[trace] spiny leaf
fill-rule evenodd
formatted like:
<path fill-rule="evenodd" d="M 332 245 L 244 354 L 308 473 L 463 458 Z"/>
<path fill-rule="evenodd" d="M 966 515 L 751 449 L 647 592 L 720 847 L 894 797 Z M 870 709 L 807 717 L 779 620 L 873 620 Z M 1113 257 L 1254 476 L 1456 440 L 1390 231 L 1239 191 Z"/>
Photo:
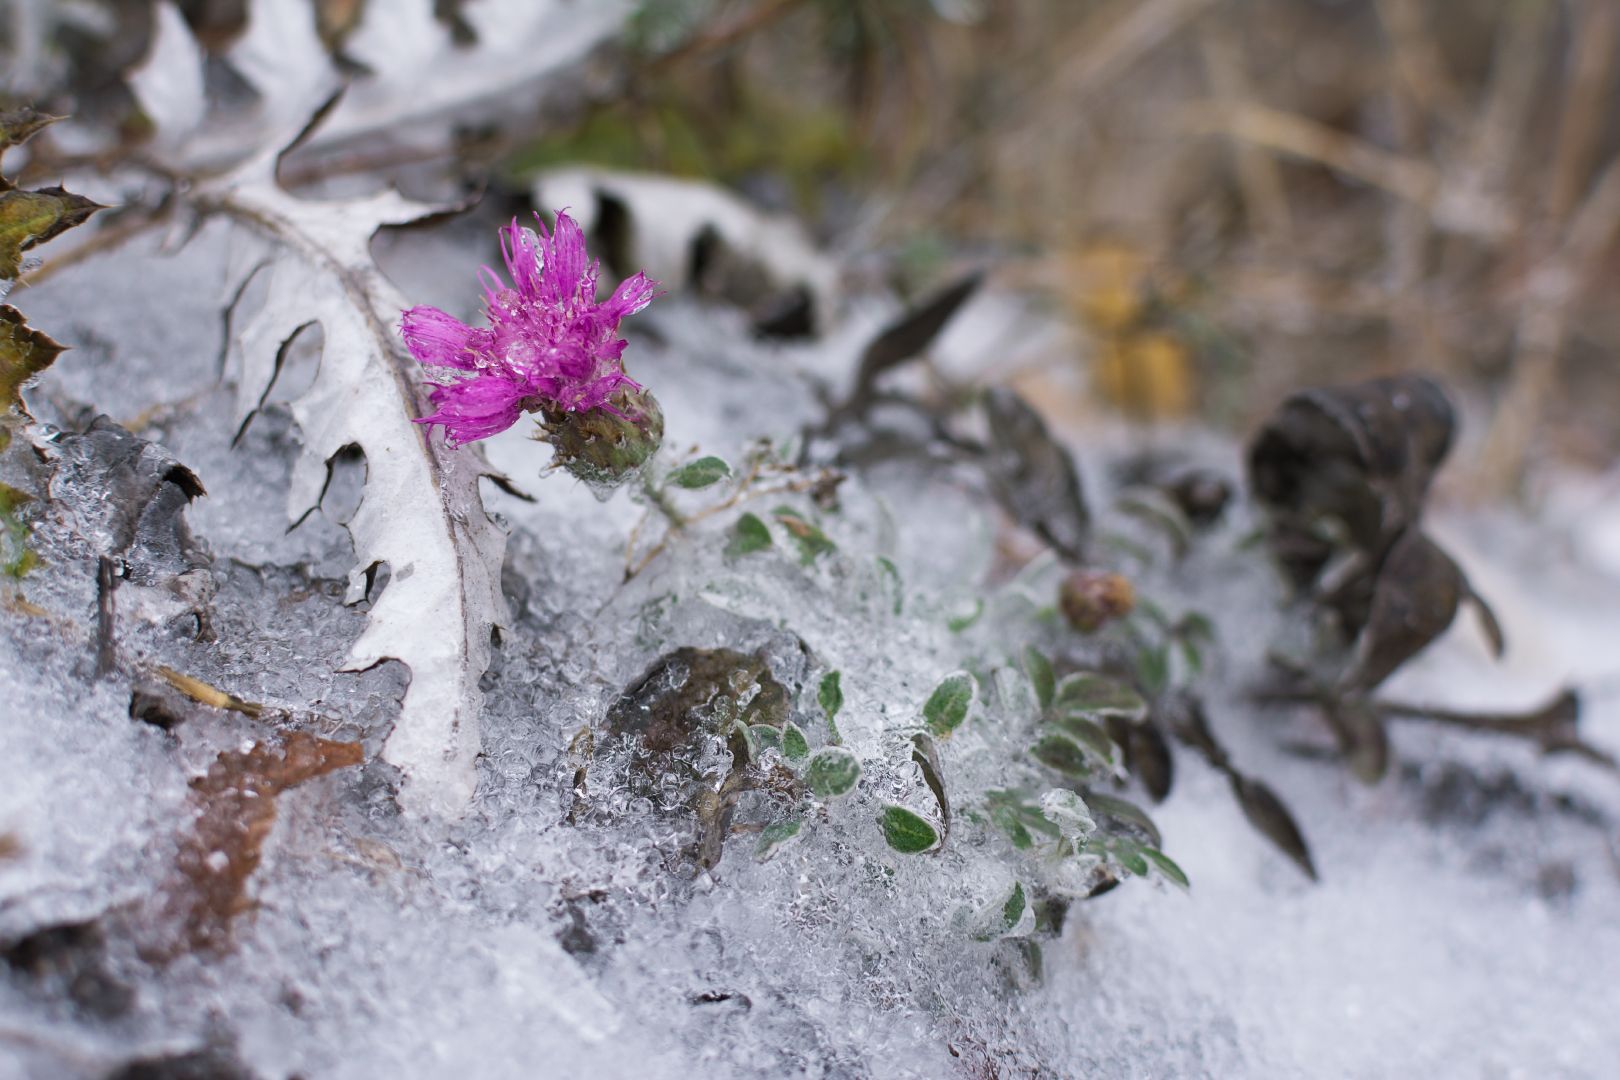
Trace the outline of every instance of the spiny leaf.
<path fill-rule="evenodd" d="M 0 109 L 0 151 L 22 144 L 43 128 L 61 119 L 61 117 L 44 113 L 30 106 L 22 106 L 8 109 Z"/>
<path fill-rule="evenodd" d="M 695 490 L 708 487 L 731 475 L 731 468 L 723 459 L 713 456 L 705 456 L 683 466 L 671 473 L 668 480 L 670 484 L 684 489 Z"/>
<path fill-rule="evenodd" d="M 957 672 L 948 676 L 936 687 L 923 707 L 923 716 L 929 731 L 936 736 L 947 736 L 965 721 L 974 696 L 974 682 L 971 675 L 965 672 Z"/>
<path fill-rule="evenodd" d="M 27 326 L 24 316 L 17 309 L 7 305 L 0 305 L 0 410 L 22 409 L 20 391 L 25 382 L 48 368 L 66 348 L 42 332 Z"/>
<path fill-rule="evenodd" d="M 0 278 L 15 279 L 20 275 L 22 253 L 85 221 L 102 206 L 89 199 L 57 187 L 30 191 L 13 189 L 0 192 Z"/>
<path fill-rule="evenodd" d="M 366 455 L 366 497 L 347 525 L 357 558 L 350 575 L 350 599 L 363 597 L 368 568 L 387 563 L 394 571 L 344 666 L 359 671 L 393 658 L 411 668 L 409 687 L 382 756 L 406 775 L 401 797 L 409 809 L 455 813 L 465 806 L 475 787 L 482 692 L 478 682 L 488 665 L 492 631 L 506 616 L 499 578 L 506 538 L 483 509 L 477 481 L 490 470 L 474 447 L 452 451 L 411 421 L 418 413 L 421 368 L 406 356 L 394 328 L 406 302 L 378 271 L 370 252 L 371 237 L 382 225 L 415 222 L 437 211 L 387 192 L 365 198 L 322 202 L 293 198 L 275 181 L 275 155 L 269 155 L 199 187 L 194 198 L 201 210 L 230 218 L 272 242 L 269 257 L 242 275 L 263 283 L 263 304 L 250 318 L 233 323 L 227 367 L 237 386 L 237 429 L 251 421 L 276 377 L 278 357 L 289 340 L 313 323 L 322 327 L 324 345 L 315 382 L 289 405 L 302 437 L 289 491 L 289 516 L 296 521 L 320 501 L 331 459 L 348 446 Z"/>
<path fill-rule="evenodd" d="M 847 794 L 855 788 L 862 770 L 858 759 L 851 751 L 835 746 L 822 748 L 812 756 L 805 770 L 805 781 L 812 793 L 822 798 L 834 798 Z"/>
<path fill-rule="evenodd" d="M 897 805 L 886 805 L 878 819 L 885 840 L 892 849 L 905 854 L 923 853 L 935 847 L 939 842 L 938 833 L 930 823 L 912 811 Z"/>
<path fill-rule="evenodd" d="M 733 529 L 733 537 L 726 549 L 727 554 L 735 557 L 750 554 L 771 547 L 773 542 L 769 529 L 758 516 L 749 511 L 740 516 Z"/>

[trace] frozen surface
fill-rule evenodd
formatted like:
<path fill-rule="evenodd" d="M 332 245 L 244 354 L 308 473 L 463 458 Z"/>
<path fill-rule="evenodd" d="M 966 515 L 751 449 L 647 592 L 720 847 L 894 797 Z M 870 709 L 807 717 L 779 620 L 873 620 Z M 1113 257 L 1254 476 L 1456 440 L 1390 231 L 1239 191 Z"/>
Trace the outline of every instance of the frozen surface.
<path fill-rule="evenodd" d="M 214 224 L 175 252 L 145 240 L 74 268 L 22 297 L 32 320 L 75 346 L 30 396 L 41 419 L 76 431 L 100 410 L 170 450 L 209 490 L 187 514 L 214 586 L 203 641 L 193 619 L 120 613 L 118 669 L 95 677 L 96 544 L 46 510 L 35 534 L 45 560 L 0 615 L 0 828 L 20 849 L 0 863 L 0 943 L 68 922 L 99 926 L 100 997 L 59 975 L 0 972 L 0 1078 L 103 1077 L 135 1058 L 206 1052 L 254 1077 L 805 1076 L 1609 1076 L 1620 1055 L 1619 784 L 1593 766 L 1436 728 L 1399 728 L 1393 774 L 1371 789 L 1298 744 L 1329 745 L 1310 719 L 1252 705 L 1246 693 L 1279 626 L 1271 576 L 1241 541 L 1252 523 L 1240 514 L 1173 569 L 1142 573 L 1137 587 L 1169 609 L 1217 612 L 1221 633 L 1210 698 L 1213 723 L 1241 766 L 1276 786 L 1304 827 L 1324 880 L 1312 886 L 1247 827 L 1219 777 L 1187 753 L 1156 820 L 1194 885 L 1188 894 L 1140 879 L 1074 907 L 1037 983 L 999 942 L 977 942 L 962 923 L 1021 881 L 1057 873 L 999 842 L 960 840 L 927 857 L 889 852 L 873 823 L 879 804 L 926 795 L 897 735 L 943 675 L 966 664 L 1005 665 L 1008 626 L 1025 627 L 1055 653 L 1071 647 L 1030 613 L 1049 582 L 1036 567 L 1009 584 L 998 551 L 999 518 L 974 471 L 929 452 L 874 457 L 842 485 L 840 511 L 818 516 L 839 551 L 802 567 L 780 527 L 770 550 L 740 559 L 723 554 L 736 513 L 788 504 L 817 517 L 802 494 L 766 497 L 701 521 L 625 582 L 631 533 L 644 552 L 659 529 L 624 492 L 601 504 L 520 427 L 493 441 L 489 456 L 533 501 L 485 485 L 486 500 L 511 531 L 504 587 L 514 612 L 487 678 L 478 802 L 458 822 L 402 817 L 391 797 L 397 775 L 377 758 L 406 682 L 399 665 L 338 674 L 374 598 L 343 605 L 352 550 L 342 525 L 364 488 L 339 470 L 320 509 L 289 531 L 283 514 L 299 430 L 274 397 L 233 449 L 232 389 L 218 383 L 220 283 L 240 234 Z M 866 763 L 859 790 L 812 813 L 798 840 L 758 863 L 751 833 L 734 834 L 712 871 L 695 871 L 683 791 L 653 785 L 603 732 L 608 706 L 660 656 L 678 645 L 761 653 L 815 747 L 830 737 L 813 692 L 824 672 L 841 671 L 843 742 Z M 1620 751 L 1620 586 L 1597 512 L 1532 524 L 1503 515 L 1441 518 L 1476 584 L 1498 602 L 1513 648 L 1503 665 L 1490 663 L 1467 619 L 1390 687 L 1391 697 L 1473 707 L 1532 704 L 1569 679 L 1587 689 L 1587 736 Z M 669 454 L 714 453 L 738 463 L 756 438 L 785 442 L 821 415 L 811 384 L 846 371 L 855 353 L 752 343 L 737 313 L 673 297 L 654 308 L 628 354 L 633 374 L 661 397 Z M 362 743 L 367 760 L 285 792 L 229 951 L 153 961 L 151 912 L 195 814 L 186 786 L 222 752 L 291 728 Z M 1007 783 L 1022 718 L 984 704 L 940 752 L 953 798 Z M 170 733 L 129 718 L 130 686 L 161 663 L 273 710 L 260 718 L 198 707 Z M 1095 504 L 1106 504 L 1105 464 L 1120 446 L 1078 442 Z M 758 827 L 781 808 L 755 791 L 738 803 L 737 825 Z M 726 749 L 695 741 L 682 764 L 712 771 Z M 984 618 L 959 634 L 946 624 L 985 597 Z M 1236 473 L 1236 451 L 1215 447 L 1210 463 Z M 467 312 L 472 293 L 427 298 Z M 707 505 L 703 493 L 675 493 L 690 511 Z"/>

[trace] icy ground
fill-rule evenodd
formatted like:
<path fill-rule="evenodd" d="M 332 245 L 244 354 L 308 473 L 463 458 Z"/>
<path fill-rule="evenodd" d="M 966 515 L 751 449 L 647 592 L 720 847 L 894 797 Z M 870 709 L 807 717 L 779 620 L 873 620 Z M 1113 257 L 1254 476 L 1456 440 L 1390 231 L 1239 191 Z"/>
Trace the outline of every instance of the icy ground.
<path fill-rule="evenodd" d="M 1211 713 L 1236 760 L 1277 787 L 1306 832 L 1323 879 L 1312 885 L 1247 826 L 1219 776 L 1184 753 L 1173 793 L 1154 813 L 1191 892 L 1137 879 L 1073 909 L 1037 984 L 952 921 L 1002 894 L 1010 878 L 997 852 L 955 844 L 930 857 L 888 852 L 871 822 L 879 799 L 906 783 L 884 738 L 886 717 L 915 714 L 928 690 L 971 649 L 993 649 L 997 612 L 959 636 L 945 622 L 988 586 L 998 514 L 970 477 L 928 456 L 885 460 L 844 484 L 844 510 L 822 520 L 840 552 L 803 569 L 785 542 L 743 564 L 722 554 L 731 515 L 718 515 L 623 585 L 624 545 L 642 510 L 622 494 L 603 504 L 565 473 L 540 476 L 550 451 L 515 428 L 489 454 L 535 501 L 483 489 L 512 532 L 504 587 L 514 611 L 487 685 L 478 802 L 462 821 L 402 817 L 377 754 L 406 681 L 398 665 L 336 674 L 370 603 L 343 605 L 351 548 L 342 526 L 361 496 L 360 465 L 338 470 L 321 507 L 289 532 L 284 504 L 297 433 L 284 409 L 267 408 L 233 449 L 229 389 L 219 384 L 220 290 L 232 230 L 217 223 L 176 253 L 145 240 L 61 274 L 23 297 L 31 320 L 74 346 L 30 395 L 37 417 L 76 431 L 99 411 L 173 452 L 208 488 L 187 514 L 212 576 L 211 640 L 191 641 L 192 622 L 120 613 L 118 671 L 95 676 L 95 545 L 49 514 L 36 535 L 44 560 L 0 616 L 0 828 L 19 848 L 0 863 L 0 942 L 89 921 L 102 941 L 73 954 L 74 969 L 0 974 L 0 1077 L 663 1077 L 1612 1076 L 1620 1054 L 1620 782 L 1588 764 L 1437 728 L 1400 727 L 1392 775 L 1371 789 L 1297 744 L 1328 745 L 1311 720 L 1257 708 L 1244 695 L 1275 628 L 1269 574 L 1239 543 L 1250 524 L 1241 513 L 1183 564 L 1137 584 L 1166 607 L 1217 612 L 1221 636 Z M 581 733 L 659 655 L 680 644 L 764 651 L 781 679 L 842 671 L 842 737 L 870 764 L 860 789 L 763 864 L 744 835 L 710 874 L 674 873 L 671 858 L 689 839 L 608 752 L 587 764 L 588 803 L 575 805 Z M 1489 661 L 1468 618 L 1388 689 L 1391 696 L 1473 708 L 1529 705 L 1570 679 L 1586 691 L 1588 738 L 1620 751 L 1620 575 L 1595 527 L 1602 504 L 1591 495 L 1536 523 L 1484 512 L 1436 522 L 1505 620 L 1511 650 L 1503 665 Z M 191 817 L 187 781 L 277 726 L 363 742 L 367 760 L 286 792 L 229 950 L 162 957 L 164 890 Z M 664 404 L 667 443 L 736 459 L 754 437 L 788 438 L 819 411 L 801 373 L 838 360 L 750 343 L 734 313 L 672 298 L 648 314 L 628 361 Z M 131 676 L 160 663 L 275 709 L 263 719 L 199 707 L 171 732 L 130 718 Z M 996 734 L 984 721 L 944 747 L 947 782 L 987 783 Z M 290 355 L 271 401 L 290 397 L 318 360 L 308 341 Z M 1110 452 L 1080 436 L 1076 445 L 1098 504 Z M 445 274 L 430 301 L 469 312 L 471 276 Z M 875 554 L 896 563 L 904 602 L 896 615 Z M 95 491 L 62 490 L 63 505 L 90 514 Z M 169 1060 L 168 1071 L 118 1071 L 138 1059 Z M 800 705 L 795 714 L 819 743 L 824 726 Z M 1236 475 L 1235 447 L 1212 462 Z"/>

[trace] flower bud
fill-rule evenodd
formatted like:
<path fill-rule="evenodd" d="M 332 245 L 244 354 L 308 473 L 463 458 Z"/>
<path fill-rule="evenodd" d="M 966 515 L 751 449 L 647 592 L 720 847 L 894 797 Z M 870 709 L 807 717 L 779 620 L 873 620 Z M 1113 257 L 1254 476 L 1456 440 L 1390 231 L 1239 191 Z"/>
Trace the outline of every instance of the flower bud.
<path fill-rule="evenodd" d="M 658 451 L 663 435 L 663 414 L 652 392 L 640 387 L 620 386 L 602 407 L 575 412 L 544 408 L 543 434 L 536 435 L 555 448 L 555 461 L 603 497 L 630 478 Z"/>
<path fill-rule="evenodd" d="M 1060 587 L 1059 605 L 1066 619 L 1075 630 L 1081 633 L 1093 633 L 1111 620 L 1129 614 L 1135 606 L 1134 590 L 1127 579 L 1117 573 L 1086 570 L 1079 570 L 1069 575 Z"/>

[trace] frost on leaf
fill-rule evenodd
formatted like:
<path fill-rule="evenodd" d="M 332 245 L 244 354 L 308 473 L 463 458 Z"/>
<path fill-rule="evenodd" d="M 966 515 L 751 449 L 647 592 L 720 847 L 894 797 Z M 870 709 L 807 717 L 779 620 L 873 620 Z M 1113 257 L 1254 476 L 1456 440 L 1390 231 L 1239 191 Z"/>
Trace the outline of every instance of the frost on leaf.
<path fill-rule="evenodd" d="M 245 425 L 270 391 L 285 346 L 304 328 L 318 324 L 325 336 L 318 376 L 289 406 L 303 437 L 289 496 L 289 517 L 295 522 L 319 504 L 332 458 L 352 446 L 366 456 L 366 486 L 360 507 L 346 525 L 356 548 L 348 598 L 355 603 L 365 595 L 368 569 L 386 563 L 392 575 L 343 668 L 357 672 L 392 658 L 409 666 L 412 675 L 399 718 L 382 755 L 406 774 L 402 800 L 409 810 L 454 813 L 473 795 L 482 695 L 477 682 L 488 666 L 491 633 L 505 612 L 498 581 L 506 538 L 483 510 L 476 484 L 487 468 L 478 454 L 467 449 L 452 452 L 411 420 L 422 413 L 419 366 L 404 353 L 394 329 L 406 304 L 372 262 L 368 244 L 379 226 L 417 221 L 435 211 L 389 192 L 362 199 L 318 203 L 295 198 L 276 184 L 272 154 L 208 185 L 197 195 L 200 206 L 243 223 L 272 242 L 272 254 L 250 272 L 265 301 L 251 316 L 232 311 L 228 369 L 237 381 L 237 425 Z"/>

